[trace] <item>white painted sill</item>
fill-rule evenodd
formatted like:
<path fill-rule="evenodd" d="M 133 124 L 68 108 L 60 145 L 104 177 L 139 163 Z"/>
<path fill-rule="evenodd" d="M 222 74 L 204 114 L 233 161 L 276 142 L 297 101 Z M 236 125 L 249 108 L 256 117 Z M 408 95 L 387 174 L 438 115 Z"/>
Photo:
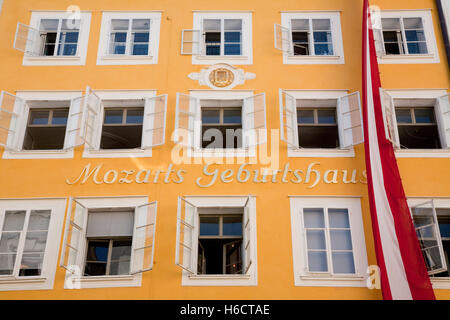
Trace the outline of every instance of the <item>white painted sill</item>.
<path fill-rule="evenodd" d="M 254 148 L 250 148 L 228 149 L 202 149 L 198 148 L 192 149 L 188 149 L 188 156 L 193 157 L 204 157 L 211 158 L 224 157 L 228 158 L 233 157 L 256 157 L 256 147 Z"/>
<path fill-rule="evenodd" d="M 92 150 L 85 147 L 82 158 L 139 158 L 152 157 L 152 149 L 128 149 L 106 150 Z"/>
<path fill-rule="evenodd" d="M 230 60 L 248 60 L 249 58 L 248 56 L 232 55 L 196 55 L 195 58 L 199 60 L 215 60 L 219 59 Z"/>
<path fill-rule="evenodd" d="M 4 150 L 2 159 L 69 159 L 73 158 L 74 154 L 73 149 L 67 150 L 28 150 L 16 151 Z"/>
<path fill-rule="evenodd" d="M 450 149 L 414 149 L 416 150 L 408 149 L 395 149 L 395 154 L 397 158 L 450 158 Z"/>
<path fill-rule="evenodd" d="M 252 277 L 249 275 L 190 275 L 189 278 L 191 280 L 248 280 Z"/>
<path fill-rule="evenodd" d="M 123 275 L 119 276 L 95 276 L 85 277 L 81 277 L 78 279 L 77 280 L 83 283 L 97 282 L 104 281 L 132 281 L 135 279 L 133 275 Z"/>
<path fill-rule="evenodd" d="M 324 60 L 338 60 L 342 57 L 341 56 L 331 55 L 293 55 L 287 55 L 287 58 L 290 60 L 296 60 L 300 61 L 305 60 L 313 60 L 317 59 Z"/>
<path fill-rule="evenodd" d="M 347 275 L 349 276 L 344 275 L 332 276 L 328 274 L 326 275 L 322 275 L 313 274 L 309 275 L 299 275 L 300 279 L 304 280 L 319 281 L 362 281 L 366 278 L 364 276 L 352 275 Z"/>
<path fill-rule="evenodd" d="M 81 59 L 81 57 L 77 56 L 35 56 L 25 55 L 26 60 L 33 61 L 80 61 Z"/>
<path fill-rule="evenodd" d="M 450 277 L 436 278 L 431 277 L 430 279 L 432 284 L 433 289 L 450 289 Z"/>
<path fill-rule="evenodd" d="M 5 277 L 0 277 L 0 284 L 17 284 L 36 283 L 43 283 L 47 281 L 47 278 L 43 277 L 12 277 L 9 276 Z"/>
<path fill-rule="evenodd" d="M 100 57 L 102 60 L 111 61 L 118 60 L 122 61 L 131 60 L 153 60 L 154 57 L 152 56 L 146 55 L 148 56 L 142 55 L 108 55 Z"/>
<path fill-rule="evenodd" d="M 435 57 L 435 55 L 431 54 L 411 54 L 405 55 L 407 54 L 400 55 L 400 54 L 398 55 L 382 55 L 381 54 L 380 59 L 396 59 L 400 60 L 407 59 L 431 59 Z"/>
<path fill-rule="evenodd" d="M 288 147 L 288 157 L 312 157 L 325 158 L 344 157 L 353 158 L 355 157 L 355 153 L 353 148 L 349 149 L 305 149 Z"/>

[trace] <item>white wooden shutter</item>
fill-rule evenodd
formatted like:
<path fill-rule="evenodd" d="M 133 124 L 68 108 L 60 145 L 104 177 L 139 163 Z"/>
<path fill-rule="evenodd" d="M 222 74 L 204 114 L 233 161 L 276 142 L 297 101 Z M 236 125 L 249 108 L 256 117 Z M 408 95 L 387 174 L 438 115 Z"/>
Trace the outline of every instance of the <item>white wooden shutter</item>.
<path fill-rule="evenodd" d="M 85 242 L 81 240 L 85 237 L 87 220 L 88 209 L 71 197 L 66 219 L 66 228 L 64 238 L 64 242 L 60 262 L 60 266 L 72 273 L 75 273 L 76 267 L 80 267 L 82 249 L 81 245 Z"/>
<path fill-rule="evenodd" d="M 385 48 L 384 44 L 383 35 L 382 29 L 375 29 L 374 27 L 373 31 L 375 46 L 376 52 L 378 57 L 385 55 Z"/>
<path fill-rule="evenodd" d="M 244 147 L 253 147 L 267 142 L 266 108 L 265 97 L 265 93 L 264 93 L 253 96 L 244 99 L 244 124 L 245 122 L 244 130 L 245 130 L 243 138 L 244 138 Z"/>
<path fill-rule="evenodd" d="M 447 270 L 447 266 L 440 233 L 434 201 L 432 200 L 413 207 L 411 209 L 412 214 L 417 235 L 422 251 L 428 271 L 430 275 L 439 273 Z"/>
<path fill-rule="evenodd" d="M 130 270 L 130 274 L 136 274 L 152 270 L 154 261 L 154 253 L 155 237 L 157 213 L 157 201 L 136 207 L 135 212 L 135 218 L 133 238 L 131 263 Z"/>
<path fill-rule="evenodd" d="M 82 137 L 90 149 L 96 149 L 97 145 L 95 138 L 96 126 L 98 118 L 100 114 L 101 108 L 101 100 L 91 88 L 87 86 L 86 95 L 84 100 L 83 115 L 83 126 Z"/>
<path fill-rule="evenodd" d="M 274 36 L 275 48 L 285 53 L 289 54 L 293 54 L 293 50 L 292 33 L 290 29 L 282 26 L 278 24 L 274 24 Z"/>
<path fill-rule="evenodd" d="M 25 101 L 22 99 L 14 95 L 4 91 L 2 91 L 0 95 L 0 146 L 1 146 L 8 150 L 16 150 L 18 147 L 17 138 L 17 134 L 20 115 L 23 114 L 25 107 Z"/>
<path fill-rule="evenodd" d="M 252 264 L 252 248 L 251 233 L 250 210 L 251 202 L 251 198 L 249 195 L 244 206 L 243 227 L 243 273 L 247 275 Z"/>
<path fill-rule="evenodd" d="M 166 116 L 167 108 L 167 94 L 162 95 L 146 99 L 144 114 L 143 129 L 142 144 L 142 148 L 151 148 L 157 146 L 163 145 L 165 142 Z"/>
<path fill-rule="evenodd" d="M 280 129 L 281 131 L 280 136 L 281 140 L 287 143 L 289 147 L 294 148 L 299 148 L 298 137 L 297 120 L 296 103 L 296 99 L 281 88 L 279 92 L 280 96 Z"/>
<path fill-rule="evenodd" d="M 31 27 L 22 23 L 18 23 L 17 25 L 14 43 L 13 47 L 18 50 L 26 54 L 35 56 L 40 55 L 41 45 L 40 34 L 39 30 Z"/>
<path fill-rule="evenodd" d="M 397 125 L 394 100 L 386 91 L 380 88 L 380 95 L 382 106 L 384 118 L 385 131 L 386 135 L 386 139 L 391 142 L 394 148 L 400 148 L 400 144 Z"/>
<path fill-rule="evenodd" d="M 441 140 L 441 144 L 443 148 L 450 148 L 450 94 L 437 98 L 435 112 L 436 110 L 436 117 L 439 127 L 440 136 Z"/>
<path fill-rule="evenodd" d="M 201 36 L 200 38 L 201 33 L 200 30 L 184 29 L 182 32 L 181 50 L 181 54 L 186 55 L 199 55 L 200 53 L 200 46 L 201 40 L 200 42 Z"/>
<path fill-rule="evenodd" d="M 195 228 L 197 216 L 197 207 L 187 201 L 183 198 L 179 196 L 178 201 L 177 228 L 176 241 L 175 265 L 177 265 L 191 274 L 195 274 L 195 263 L 197 263 L 195 254 L 198 250 L 194 246 L 196 242 L 194 237 L 198 237 L 198 229 Z"/>
<path fill-rule="evenodd" d="M 200 137 L 195 134 L 195 121 L 197 112 L 199 112 L 200 108 L 200 104 L 199 99 L 182 93 L 177 93 L 176 113 L 175 122 L 175 131 L 174 142 L 179 143 L 184 146 L 189 147 L 194 147 L 194 139 L 198 138 L 199 141 Z M 198 134 L 202 134 L 199 131 Z"/>
<path fill-rule="evenodd" d="M 84 144 L 83 133 L 82 135 L 83 119 L 83 111 L 85 100 L 85 96 L 81 96 L 73 99 L 71 101 L 67 123 L 65 142 L 65 149 L 71 149 Z"/>
<path fill-rule="evenodd" d="M 338 125 L 339 125 L 340 144 L 341 148 L 348 148 L 364 142 L 363 124 L 362 115 L 360 95 L 359 92 L 357 92 L 338 98 L 337 111 L 339 121 Z"/>

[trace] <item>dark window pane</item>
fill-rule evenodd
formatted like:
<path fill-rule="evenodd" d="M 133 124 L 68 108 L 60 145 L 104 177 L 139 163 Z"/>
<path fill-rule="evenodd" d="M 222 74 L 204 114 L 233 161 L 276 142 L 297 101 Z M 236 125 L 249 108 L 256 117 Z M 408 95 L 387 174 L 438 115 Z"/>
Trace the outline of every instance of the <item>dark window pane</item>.
<path fill-rule="evenodd" d="M 220 123 L 220 110 L 202 110 L 202 123 L 207 124 L 211 124 Z"/>
<path fill-rule="evenodd" d="M 242 255 L 241 251 L 242 245 L 242 241 L 236 241 L 225 245 L 225 274 L 237 274 L 242 273 Z"/>
<path fill-rule="evenodd" d="M 87 255 L 87 256 L 86 260 L 92 262 L 107 262 L 108 253 L 109 249 L 109 241 L 100 241 L 90 240 L 88 244 Z"/>
<path fill-rule="evenodd" d="M 385 43 L 385 48 L 386 54 L 400 54 L 400 47 L 398 43 Z"/>
<path fill-rule="evenodd" d="M 50 112 L 48 111 L 31 111 L 30 120 L 29 124 L 30 123 L 32 125 L 47 125 L 49 120 L 49 116 Z"/>
<path fill-rule="evenodd" d="M 412 123 L 412 119 L 410 109 L 397 109 L 395 110 L 396 114 L 396 118 L 398 123 Z"/>
<path fill-rule="evenodd" d="M 446 238 L 450 239 L 450 216 L 443 216 L 438 216 L 439 228 L 441 235 L 442 238 Z M 437 209 L 438 215 L 439 215 L 439 211 L 443 211 L 447 209 Z M 449 211 L 448 208 L 447 211 Z"/>
<path fill-rule="evenodd" d="M 75 56 L 77 51 L 77 44 L 65 44 L 64 47 L 62 55 L 65 56 Z"/>
<path fill-rule="evenodd" d="M 299 142 L 299 146 L 303 148 L 339 148 L 339 143 L 338 126 L 298 126 Z"/>
<path fill-rule="evenodd" d="M 301 124 L 313 124 L 314 122 L 314 111 L 312 110 L 297 110 L 298 123 Z"/>
<path fill-rule="evenodd" d="M 102 276 L 106 275 L 106 269 L 107 265 L 105 261 L 105 263 L 93 263 L 87 262 L 89 263 L 86 263 L 84 274 L 85 272 L 85 276 Z"/>
<path fill-rule="evenodd" d="M 332 42 L 331 32 L 315 32 L 313 33 L 314 37 L 314 42 Z"/>
<path fill-rule="evenodd" d="M 104 126 L 103 128 L 100 147 L 102 149 L 132 149 L 139 148 L 142 143 L 142 124 L 136 124 L 134 125 L 112 125 Z"/>
<path fill-rule="evenodd" d="M 135 33 L 134 38 L 134 42 L 149 42 L 149 33 Z"/>
<path fill-rule="evenodd" d="M 221 38 L 221 33 L 219 32 L 206 32 L 205 35 L 205 42 L 208 43 L 215 43 L 219 42 L 220 44 Z"/>
<path fill-rule="evenodd" d="M 406 30 L 405 32 L 407 41 L 426 41 L 425 36 L 425 34 L 423 30 Z"/>
<path fill-rule="evenodd" d="M 241 33 L 239 32 L 225 32 L 225 42 L 240 42 L 241 40 Z"/>
<path fill-rule="evenodd" d="M 77 43 L 78 41 L 79 36 L 79 32 L 67 32 L 65 35 L 65 42 L 68 43 Z"/>
<path fill-rule="evenodd" d="M 148 55 L 148 44 L 142 44 L 138 45 L 136 44 L 133 46 L 133 50 L 132 55 Z"/>
<path fill-rule="evenodd" d="M 385 42 L 398 42 L 398 35 L 397 31 L 384 31 L 383 33 L 383 37 Z"/>
<path fill-rule="evenodd" d="M 414 111 L 416 123 L 435 123 L 435 119 L 434 112 L 433 108 L 426 108 L 422 109 L 414 109 Z"/>
<path fill-rule="evenodd" d="M 105 110 L 105 118 L 104 123 L 107 124 L 120 124 L 122 123 L 123 115 L 123 110 Z"/>
<path fill-rule="evenodd" d="M 206 55 L 220 55 L 220 46 L 215 46 L 215 45 L 213 46 L 207 45 L 206 50 Z"/>
<path fill-rule="evenodd" d="M 142 124 L 143 122 L 143 110 L 136 110 L 128 109 L 127 112 L 126 123 L 131 124 Z"/>
<path fill-rule="evenodd" d="M 239 44 L 225 44 L 224 50 L 224 54 L 227 55 L 241 55 L 241 45 Z"/>
<path fill-rule="evenodd" d="M 127 37 L 127 33 L 125 32 L 118 32 L 114 34 L 114 41 L 117 42 L 126 42 Z"/>
<path fill-rule="evenodd" d="M 242 216 L 234 216 L 230 217 L 224 216 L 223 219 L 223 235 L 226 236 L 241 236 L 242 234 Z"/>
<path fill-rule="evenodd" d="M 116 45 L 114 49 L 114 54 L 125 54 L 126 48 L 125 46 L 121 45 Z"/>
<path fill-rule="evenodd" d="M 317 111 L 318 115 L 318 123 L 321 124 L 335 124 L 336 122 L 336 111 L 334 110 L 319 110 Z"/>
<path fill-rule="evenodd" d="M 200 236 L 206 236 L 219 235 L 219 217 L 200 217 Z"/>
<path fill-rule="evenodd" d="M 315 47 L 315 54 L 318 55 L 333 55 L 333 48 L 332 44 L 315 44 L 314 49 Z"/>
<path fill-rule="evenodd" d="M 21 265 L 19 273 L 20 276 L 39 276 L 41 273 L 42 269 L 42 265 L 44 257 L 44 253 L 24 253 L 22 257 Z"/>
<path fill-rule="evenodd" d="M 300 42 L 307 43 L 309 39 L 308 38 L 308 33 L 306 32 L 292 32 L 292 37 L 294 42 Z"/>
<path fill-rule="evenodd" d="M 405 126 L 399 125 L 398 128 L 400 143 L 402 148 L 413 149 L 437 149 L 441 148 L 439 137 L 438 129 L 436 125 L 428 125 L 424 126 L 416 125 L 409 125 Z"/>
<path fill-rule="evenodd" d="M 224 112 L 224 117 L 223 122 L 226 123 L 240 124 L 242 121 L 242 117 L 241 110 L 229 110 L 225 109 Z"/>
<path fill-rule="evenodd" d="M 426 42 L 422 42 L 412 43 L 408 42 L 407 45 L 409 54 L 428 54 Z"/>

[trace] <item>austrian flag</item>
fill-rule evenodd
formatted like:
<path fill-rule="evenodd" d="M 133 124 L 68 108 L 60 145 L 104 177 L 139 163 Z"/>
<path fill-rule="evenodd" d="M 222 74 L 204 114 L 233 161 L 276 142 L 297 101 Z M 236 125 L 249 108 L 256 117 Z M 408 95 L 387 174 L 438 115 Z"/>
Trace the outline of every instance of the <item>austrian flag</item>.
<path fill-rule="evenodd" d="M 366 165 L 368 178 L 368 189 L 376 255 L 381 274 L 382 293 L 384 299 L 416 300 L 435 299 L 424 257 L 432 254 L 431 248 L 421 248 L 406 199 L 389 132 L 385 124 L 381 96 L 381 87 L 375 43 L 368 0 L 364 0 L 363 35 L 363 108 Z M 431 257 L 427 262 L 430 266 Z"/>

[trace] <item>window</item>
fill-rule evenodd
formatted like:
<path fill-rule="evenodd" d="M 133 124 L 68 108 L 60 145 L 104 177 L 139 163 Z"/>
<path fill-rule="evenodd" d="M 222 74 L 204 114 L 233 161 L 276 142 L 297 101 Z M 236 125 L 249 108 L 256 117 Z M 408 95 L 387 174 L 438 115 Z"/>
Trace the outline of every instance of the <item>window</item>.
<path fill-rule="evenodd" d="M 203 210 L 199 210 L 200 232 L 198 242 L 198 265 L 197 270 L 198 274 L 242 274 L 243 249 L 242 245 L 243 241 L 243 220 L 242 209 L 230 210 L 230 213 L 225 215 L 215 215 L 216 212 L 221 212 L 220 208 L 206 208 Z M 236 214 L 231 213 L 236 210 Z"/>
<path fill-rule="evenodd" d="M 362 123 L 362 116 L 360 102 L 359 92 L 346 95 L 341 92 L 325 92 L 321 93 L 313 92 L 291 91 L 280 90 L 280 109 L 281 131 L 281 140 L 286 142 L 288 146 L 288 151 L 292 155 L 301 149 L 348 149 L 364 141 Z"/>
<path fill-rule="evenodd" d="M 183 269 L 182 285 L 226 286 L 233 285 L 256 285 L 256 264 L 255 205 L 253 197 L 219 197 L 189 197 L 185 198 L 179 197 L 178 204 L 177 236 L 176 245 L 176 264 Z"/>
<path fill-rule="evenodd" d="M 65 205 L 65 199 L 35 200 L 0 200 L 0 290 L 29 290 L 52 289 L 58 252 L 60 235 Z"/>
<path fill-rule="evenodd" d="M 386 139 L 390 141 L 396 149 L 422 150 L 433 149 L 448 149 L 450 142 L 450 104 L 448 95 L 441 96 L 440 91 L 406 92 L 387 91 L 382 89 L 381 94 L 382 103 L 385 120 Z"/>
<path fill-rule="evenodd" d="M 54 150 L 63 149 L 65 137 L 69 108 L 57 109 L 39 109 L 35 110 L 31 109 L 24 139 L 23 150 Z"/>
<path fill-rule="evenodd" d="M 31 18 L 30 25 L 19 23 L 17 27 L 14 44 L 14 48 L 25 53 L 23 63 L 25 65 L 84 65 L 86 60 L 91 14 L 84 12 L 80 13 L 79 17 L 74 18 L 70 16 L 70 13 L 62 12 L 33 12 Z"/>
<path fill-rule="evenodd" d="M 252 96 L 252 92 L 217 92 L 208 90 L 195 92 L 190 95 L 177 93 L 177 104 L 175 124 L 176 132 L 176 142 L 196 151 L 202 152 L 226 150 L 237 151 L 248 148 L 253 148 L 266 141 L 266 126 L 265 93 Z"/>
<path fill-rule="evenodd" d="M 85 137 L 84 141 L 86 145 L 83 157 L 151 157 L 151 148 L 164 144 L 167 102 L 167 95 L 155 96 L 155 91 L 104 91 L 96 92 L 89 89 L 86 96 L 87 102 L 87 109 Z"/>
<path fill-rule="evenodd" d="M 436 278 L 450 278 L 448 268 L 450 261 L 450 207 L 448 207 L 448 201 L 444 199 L 418 200 L 409 200 L 410 204 L 412 201 L 411 211 L 416 231 L 427 268 L 432 280 Z"/>
<path fill-rule="evenodd" d="M 160 32 L 161 12 L 135 12 L 131 13 L 123 12 L 103 12 L 102 23 L 100 34 L 100 39 L 97 62 L 98 65 L 130 65 L 157 64 L 158 58 Z"/>
<path fill-rule="evenodd" d="M 242 13 L 222 12 L 214 13 L 194 12 L 194 20 L 193 29 L 187 29 L 182 31 L 182 37 L 181 54 L 192 55 L 192 60 L 193 64 L 215 64 L 219 63 L 242 64 L 252 64 L 252 17 L 251 13 Z"/>
<path fill-rule="evenodd" d="M 0 130 L 0 144 L 6 149 L 3 155 L 4 158 L 69 158 L 73 156 L 72 150 L 75 146 L 80 145 L 81 127 L 83 112 L 83 98 L 80 92 L 22 92 L 17 96 L 3 91 L 0 97 L 0 117 L 2 124 Z"/>
<path fill-rule="evenodd" d="M 367 261 L 360 203 L 360 199 L 318 197 L 314 198 L 298 197 L 291 197 L 291 210 L 294 258 L 295 284 L 301 286 L 365 286 L 365 275 L 367 267 Z"/>
<path fill-rule="evenodd" d="M 336 12 L 322 13 L 282 13 L 282 25 L 275 24 L 274 28 L 275 38 L 275 48 L 284 52 L 284 64 L 316 64 L 323 63 L 327 64 L 336 63 L 344 63 L 343 46 L 340 23 L 340 14 Z"/>
<path fill-rule="evenodd" d="M 67 213 L 66 230 L 64 240 L 64 248 L 59 265 L 67 270 L 66 278 L 72 279 L 83 288 L 126 286 L 140 286 L 141 278 L 139 274 L 152 270 L 154 250 L 157 207 L 157 203 L 155 202 L 145 204 L 145 197 L 130 197 L 126 198 L 99 198 L 71 199 L 71 204 Z"/>
<path fill-rule="evenodd" d="M 201 111 L 202 115 L 202 148 L 242 148 L 242 100 L 230 101 L 225 102 L 231 106 L 223 108 L 205 107 L 208 105 L 215 105 L 223 103 L 223 101 L 213 100 L 200 100 L 202 107 Z M 232 106 L 236 104 L 236 108 Z"/>
<path fill-rule="evenodd" d="M 375 22 L 374 27 L 374 35 L 377 52 L 381 63 L 438 63 L 439 59 L 433 27 L 431 11 L 405 11 L 381 11 L 381 15 L 374 15 Z"/>

